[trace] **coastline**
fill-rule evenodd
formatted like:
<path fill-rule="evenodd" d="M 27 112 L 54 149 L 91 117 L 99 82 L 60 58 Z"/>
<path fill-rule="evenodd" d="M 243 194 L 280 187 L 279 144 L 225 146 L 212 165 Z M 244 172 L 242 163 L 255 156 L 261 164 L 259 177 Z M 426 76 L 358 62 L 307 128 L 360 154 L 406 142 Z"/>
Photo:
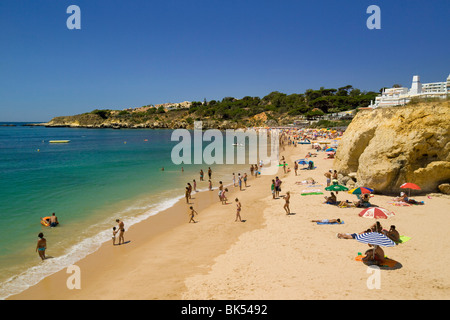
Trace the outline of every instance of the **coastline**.
<path fill-rule="evenodd" d="M 283 182 L 282 193 L 291 190 L 291 211 L 295 214 L 287 216 L 283 209 L 284 199 L 272 199 L 270 188 L 271 175 L 248 179 L 249 188 L 242 192 L 233 187 L 227 198 L 232 201 L 237 194 L 243 205 L 242 217 L 246 222 L 234 222 L 235 208 L 233 204 L 221 205 L 217 197 L 217 190 L 194 194 L 194 208 L 199 212 L 198 223 L 189 225 L 185 202 L 178 201 L 176 205 L 131 227 L 125 234 L 125 241 L 132 240 L 129 244 L 119 247 L 106 243 L 97 251 L 77 263 L 81 270 L 81 290 L 67 290 L 66 281 L 70 275 L 64 269 L 18 295 L 12 296 L 10 300 L 46 299 L 53 300 L 101 299 L 184 300 L 215 299 L 233 300 L 248 299 L 253 300 L 344 299 L 448 299 L 450 295 L 450 272 L 447 267 L 450 259 L 444 252 L 448 252 L 450 245 L 444 241 L 447 231 L 445 210 L 450 206 L 450 197 L 438 193 L 414 197 L 419 201 L 425 201 L 425 206 L 398 207 L 390 205 L 392 196 L 375 195 L 371 203 L 395 212 L 395 217 L 380 221 L 385 229 L 394 223 L 402 235 L 410 236 L 411 240 L 394 248 L 385 248 L 385 254 L 399 263 L 395 269 L 381 270 L 381 287 L 378 291 L 368 288 L 369 267 L 354 260 L 358 252 L 364 252 L 369 247 L 356 241 L 335 238 L 337 233 L 362 232 L 376 221 L 359 217 L 360 208 L 337 208 L 323 203 L 323 197 L 325 182 L 324 172 L 333 167 L 333 161 L 323 158 L 324 154 L 320 152 L 318 157 L 313 159 L 318 169 L 300 171 L 298 176 L 278 170 L 278 174 Z M 282 152 L 289 165 L 309 151 L 310 145 L 301 145 L 296 148 L 288 147 Z M 310 177 L 319 182 L 323 195 L 300 195 L 307 186 L 296 184 Z M 345 224 L 321 226 L 310 221 L 314 219 L 328 219 L 341 218 Z M 356 200 L 354 195 L 344 192 L 337 195 L 339 200 Z"/>
<path fill-rule="evenodd" d="M 136 299 L 132 292 L 123 294 L 124 289 L 110 290 L 97 295 L 96 290 L 108 282 L 114 283 L 115 273 L 123 274 L 142 271 L 140 266 L 134 265 L 126 266 L 124 259 L 155 267 L 155 277 L 148 283 L 148 287 L 159 288 L 148 295 L 137 299 L 179 299 L 180 295 L 173 293 L 181 291 L 185 277 L 205 268 L 206 264 L 196 265 L 191 256 L 191 251 L 198 255 L 200 261 L 207 259 L 211 263 L 216 255 L 224 252 L 234 242 L 241 233 L 261 227 L 263 222 L 258 212 L 252 212 L 249 217 L 246 208 L 247 204 L 243 204 L 242 218 L 248 221 L 241 223 L 234 223 L 235 209 L 234 198 L 241 195 L 252 198 L 257 201 L 259 193 L 270 188 L 270 176 L 262 176 L 256 178 L 249 176 L 247 190 L 239 191 L 238 187 L 233 188 L 224 181 L 224 186 L 229 188 L 227 205 L 222 205 L 217 197 L 218 188 L 213 186 L 213 191 L 205 190 L 192 194 L 194 210 L 199 211 L 198 224 L 188 224 L 188 207 L 183 196 L 172 206 L 126 229 L 124 241 L 131 241 L 124 245 L 113 247 L 110 241 L 103 243 L 99 249 L 77 262 L 76 265 L 80 267 L 81 273 L 82 290 L 67 290 L 66 282 L 70 274 L 66 273 L 66 268 L 45 278 L 35 285 L 18 294 L 10 296 L 6 300 L 59 299 L 100 299 Z M 175 246 L 179 246 L 184 255 L 177 257 L 167 256 L 166 252 L 170 252 Z M 209 234 L 203 236 L 208 238 L 208 247 L 199 250 L 194 239 L 198 239 L 198 246 L 205 246 L 201 235 L 205 230 Z M 181 277 L 179 267 L 169 273 L 171 260 L 177 261 L 176 265 L 184 270 Z M 216 223 L 227 229 L 225 233 L 221 233 Z M 141 252 L 146 251 L 151 257 L 141 258 Z M 171 279 L 175 273 L 178 280 Z M 126 274 L 119 277 L 126 280 Z M 183 243 L 186 239 L 192 239 L 187 243 Z M 167 282 L 172 284 L 167 288 Z M 255 181 L 259 183 L 251 186 Z M 194 229 L 203 229 L 199 231 Z"/>

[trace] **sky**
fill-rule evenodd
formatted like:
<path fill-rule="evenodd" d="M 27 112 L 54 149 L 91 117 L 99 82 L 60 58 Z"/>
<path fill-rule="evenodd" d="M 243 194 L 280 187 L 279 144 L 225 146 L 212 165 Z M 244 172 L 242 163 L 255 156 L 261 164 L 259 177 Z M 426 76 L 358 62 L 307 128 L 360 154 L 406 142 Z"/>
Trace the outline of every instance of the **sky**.
<path fill-rule="evenodd" d="M 122 109 L 169 102 L 220 100 L 225 97 L 264 96 L 273 91 L 279 91 L 287 94 L 304 92 L 308 89 L 336 88 L 348 85 L 367 91 L 374 91 L 397 84 L 410 87 L 413 75 L 420 75 L 422 83 L 444 81 L 450 73 L 450 0 L 419 1 L 415 0 L 316 0 L 312 1 L 292 0 L 126 0 L 0 0 L 0 121 L 48 122 L 52 117 L 78 114 L 98 109 Z M 380 7 L 381 29 L 369 29 L 365 23 L 371 15 L 366 12 L 370 4 Z M 80 7 L 81 29 L 69 30 L 66 23 L 72 14 L 66 11 L 71 4 Z"/>

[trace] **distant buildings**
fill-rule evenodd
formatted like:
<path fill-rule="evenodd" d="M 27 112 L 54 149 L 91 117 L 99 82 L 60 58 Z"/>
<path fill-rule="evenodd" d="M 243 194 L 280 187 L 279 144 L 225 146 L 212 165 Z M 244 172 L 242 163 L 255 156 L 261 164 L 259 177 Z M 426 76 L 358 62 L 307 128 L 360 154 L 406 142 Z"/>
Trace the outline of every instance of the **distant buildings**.
<path fill-rule="evenodd" d="M 413 76 L 411 90 L 405 87 L 389 88 L 384 89 L 381 95 L 376 97 L 375 101 L 372 101 L 369 107 L 373 108 L 394 106 L 399 105 L 403 105 L 411 101 L 411 99 L 415 97 L 424 98 L 446 98 L 450 93 L 450 74 L 445 82 L 426 83 L 422 84 L 418 75 Z"/>

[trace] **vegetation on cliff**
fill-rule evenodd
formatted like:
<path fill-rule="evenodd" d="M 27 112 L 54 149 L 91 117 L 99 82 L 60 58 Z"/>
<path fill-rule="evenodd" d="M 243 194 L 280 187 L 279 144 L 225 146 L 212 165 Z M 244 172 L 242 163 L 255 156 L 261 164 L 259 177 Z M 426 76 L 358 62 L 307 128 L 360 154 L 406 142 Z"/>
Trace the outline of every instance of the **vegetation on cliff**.
<path fill-rule="evenodd" d="M 192 127 L 194 121 L 202 120 L 207 127 L 230 128 L 265 125 L 285 125 L 300 118 L 311 119 L 329 113 L 333 113 L 350 110 L 360 107 L 366 107 L 377 96 L 378 92 L 364 92 L 349 85 L 336 89 L 326 89 L 322 87 L 318 90 L 307 89 L 304 94 L 287 94 L 275 91 L 262 98 L 247 96 L 241 99 L 226 97 L 220 101 L 214 100 L 201 102 L 197 101 L 192 102 L 189 108 L 171 110 L 167 111 L 163 108 L 149 108 L 145 111 L 127 110 L 96 110 L 81 115 L 55 118 L 50 121 L 49 125 L 108 127 L 114 127 L 179 128 Z"/>

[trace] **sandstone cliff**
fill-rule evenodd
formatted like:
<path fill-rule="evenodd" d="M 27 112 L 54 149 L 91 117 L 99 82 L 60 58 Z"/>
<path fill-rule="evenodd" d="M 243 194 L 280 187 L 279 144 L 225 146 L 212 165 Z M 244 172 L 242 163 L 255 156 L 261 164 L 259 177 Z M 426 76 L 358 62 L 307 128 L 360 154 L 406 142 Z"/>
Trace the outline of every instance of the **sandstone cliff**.
<path fill-rule="evenodd" d="M 450 181 L 450 103 L 448 99 L 444 101 L 422 103 L 400 107 L 384 108 L 360 111 L 348 127 L 339 145 L 333 167 L 344 176 L 356 176 L 357 185 L 370 187 L 381 193 L 400 193 L 399 186 L 405 182 L 411 182 L 420 186 L 423 192 L 431 192 L 438 191 L 438 185 Z"/>

